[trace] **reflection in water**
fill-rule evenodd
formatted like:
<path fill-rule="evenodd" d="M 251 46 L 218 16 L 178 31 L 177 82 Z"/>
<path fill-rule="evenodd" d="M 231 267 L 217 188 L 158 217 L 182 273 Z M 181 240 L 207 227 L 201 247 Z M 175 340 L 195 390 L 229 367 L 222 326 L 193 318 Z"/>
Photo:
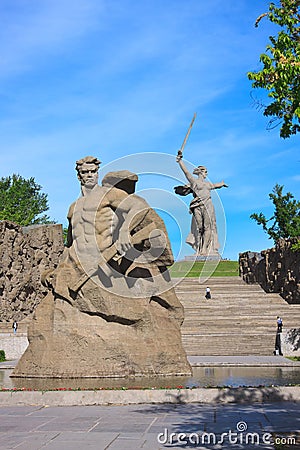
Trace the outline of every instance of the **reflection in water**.
<path fill-rule="evenodd" d="M 210 376 L 210 378 L 214 378 L 215 368 L 206 367 L 205 369 L 204 367 L 204 371 L 205 377 L 209 378 Z"/>
<path fill-rule="evenodd" d="M 168 388 L 182 386 L 192 387 L 225 386 L 230 386 L 234 387 L 243 386 L 280 386 L 300 383 L 300 370 L 296 367 L 237 367 L 199 367 L 193 368 L 193 377 L 153 377 L 149 378 L 145 377 L 125 378 L 81 378 L 67 379 L 35 378 L 10 378 L 12 370 L 8 369 L 0 370 L 0 388 L 7 388 L 48 390 L 61 388 L 72 389 L 85 389 L 120 388 L 125 387 L 136 388 L 157 387 Z"/>

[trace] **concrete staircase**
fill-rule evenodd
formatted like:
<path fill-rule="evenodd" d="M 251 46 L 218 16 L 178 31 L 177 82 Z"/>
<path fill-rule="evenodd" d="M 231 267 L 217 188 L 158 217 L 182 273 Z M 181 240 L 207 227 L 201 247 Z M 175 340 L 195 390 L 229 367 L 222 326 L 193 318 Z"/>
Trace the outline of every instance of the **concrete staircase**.
<path fill-rule="evenodd" d="M 284 326 L 283 331 L 289 328 L 300 328 L 300 305 L 288 305 L 279 294 L 267 293 L 258 285 L 248 285 L 239 277 L 212 277 L 202 285 L 197 278 L 185 278 L 175 287 L 177 295 L 185 308 L 185 318 L 182 328 L 182 339 L 184 347 L 188 355 L 208 356 L 212 355 L 219 356 L 272 355 L 274 350 L 275 338 L 277 326 L 276 319 L 278 315 L 282 317 Z M 210 287 L 212 295 L 211 301 L 204 298 L 206 286 Z"/>

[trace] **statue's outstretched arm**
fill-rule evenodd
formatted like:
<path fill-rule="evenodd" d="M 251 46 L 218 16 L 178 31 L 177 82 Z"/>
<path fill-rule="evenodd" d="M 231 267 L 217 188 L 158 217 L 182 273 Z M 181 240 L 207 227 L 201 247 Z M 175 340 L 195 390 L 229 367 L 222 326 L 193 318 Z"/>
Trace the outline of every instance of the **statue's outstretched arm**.
<path fill-rule="evenodd" d="M 228 185 L 223 181 L 222 181 L 218 183 L 212 183 L 212 189 L 218 189 L 224 187 L 228 187 Z"/>

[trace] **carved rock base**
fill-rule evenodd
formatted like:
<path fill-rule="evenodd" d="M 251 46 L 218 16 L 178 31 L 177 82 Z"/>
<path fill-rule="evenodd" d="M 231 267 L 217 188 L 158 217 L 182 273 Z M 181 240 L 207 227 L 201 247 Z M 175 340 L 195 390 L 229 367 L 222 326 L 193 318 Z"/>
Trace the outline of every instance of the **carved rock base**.
<path fill-rule="evenodd" d="M 143 318 L 133 325 L 113 322 L 109 322 L 99 316 L 82 312 L 65 301 L 58 299 L 54 300 L 52 294 L 48 294 L 37 308 L 28 332 L 29 345 L 11 376 L 21 377 L 73 378 L 90 377 L 112 377 L 174 375 L 191 375 L 191 369 L 181 343 L 180 329 L 175 320 L 170 320 L 169 313 L 153 301 L 148 304 L 147 311 Z"/>

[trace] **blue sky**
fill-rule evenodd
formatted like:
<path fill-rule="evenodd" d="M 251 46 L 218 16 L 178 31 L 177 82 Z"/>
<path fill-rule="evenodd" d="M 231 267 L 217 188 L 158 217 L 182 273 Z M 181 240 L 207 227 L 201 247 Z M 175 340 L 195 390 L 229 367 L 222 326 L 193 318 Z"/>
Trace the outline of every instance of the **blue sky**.
<path fill-rule="evenodd" d="M 269 35 L 278 31 L 263 19 L 258 28 L 254 28 L 255 19 L 268 9 L 268 1 L 232 0 L 163 0 L 2 0 L 0 4 L 1 29 L 0 34 L 0 148 L 1 156 L 0 177 L 18 173 L 25 177 L 33 176 L 49 196 L 50 217 L 65 225 L 69 205 L 80 193 L 74 169 L 75 160 L 90 154 L 99 157 L 103 163 L 102 174 L 110 170 L 128 169 L 140 173 L 139 190 L 162 215 L 166 221 L 176 258 L 194 253 L 184 242 L 189 229 L 188 198 L 179 198 L 173 194 L 173 187 L 185 181 L 174 159 L 193 115 L 197 111 L 197 117 L 184 154 L 188 166 L 207 165 L 209 178 L 213 182 L 225 180 L 230 188 L 219 190 L 215 200 L 218 224 L 225 258 L 237 259 L 239 252 L 248 250 L 259 251 L 273 245 L 262 230 L 249 217 L 251 213 L 261 211 L 270 217 L 272 208 L 268 195 L 276 183 L 282 184 L 299 199 L 300 187 L 299 136 L 285 140 L 279 139 L 279 130 L 267 131 L 267 119 L 256 109 L 250 94 L 263 101 L 265 92 L 253 91 L 246 75 L 247 71 L 260 69 L 259 56 L 265 49 Z"/>

